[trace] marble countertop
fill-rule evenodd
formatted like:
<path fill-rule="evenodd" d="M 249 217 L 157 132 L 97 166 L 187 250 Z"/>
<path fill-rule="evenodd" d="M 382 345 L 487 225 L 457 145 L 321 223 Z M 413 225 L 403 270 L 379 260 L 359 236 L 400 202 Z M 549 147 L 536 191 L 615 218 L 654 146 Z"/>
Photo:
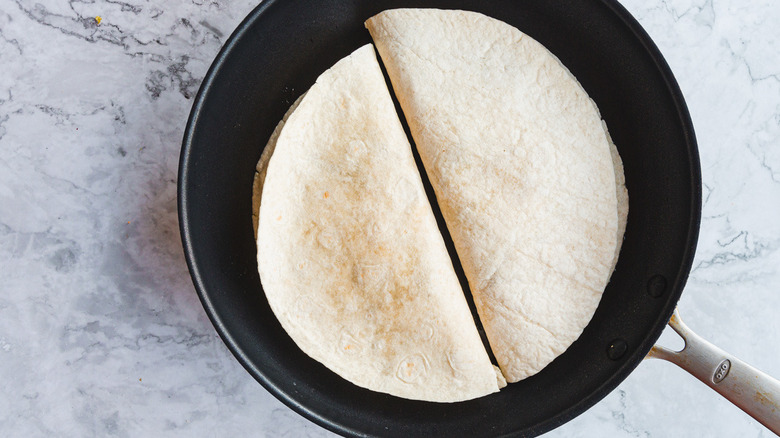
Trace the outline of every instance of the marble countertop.
<path fill-rule="evenodd" d="M 264 390 L 236 361 L 219 338 L 198 301 L 185 264 L 177 224 L 176 183 L 180 141 L 194 95 L 212 59 L 240 20 L 255 6 L 257 0 L 111 0 L 44 2 L 37 0 L 0 0 L 0 430 L 4 436 L 326 436 L 331 434 L 297 415 Z M 689 106 L 699 140 L 703 178 L 703 218 L 694 269 L 679 305 L 686 322 L 702 336 L 770 374 L 780 376 L 780 54 L 780 7 L 772 0 L 622 0 L 650 34 L 672 67 Z M 669 363 L 648 359 L 613 392 L 588 412 L 547 435 L 551 437 L 768 437 L 770 432 L 699 382 Z M 678 346 L 681 342 L 666 330 L 661 343 Z"/>

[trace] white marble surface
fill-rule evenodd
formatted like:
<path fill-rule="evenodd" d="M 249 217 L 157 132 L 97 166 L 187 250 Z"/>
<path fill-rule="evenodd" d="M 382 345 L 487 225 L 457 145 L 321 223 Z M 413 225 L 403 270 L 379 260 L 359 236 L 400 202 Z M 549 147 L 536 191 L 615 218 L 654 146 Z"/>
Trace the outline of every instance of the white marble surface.
<path fill-rule="evenodd" d="M 257 0 L 88 0 L 0 0 L 0 433 L 4 436 L 322 436 L 331 435 L 283 406 L 249 376 L 226 349 L 206 317 L 191 284 L 182 253 L 176 215 L 176 175 L 181 136 L 195 92 L 217 50 Z M 780 52 L 780 6 L 773 0 L 627 0 L 623 2 L 656 41 L 676 74 L 691 111 L 700 144 L 704 189 L 703 219 L 695 266 L 679 307 L 689 325 L 706 338 L 773 375 L 780 376 Z M 669 363 L 647 360 L 611 395 L 583 415 L 551 433 L 549 437 L 766 437 L 772 434 L 706 387 Z M 675 343 L 667 332 L 663 342 Z"/>

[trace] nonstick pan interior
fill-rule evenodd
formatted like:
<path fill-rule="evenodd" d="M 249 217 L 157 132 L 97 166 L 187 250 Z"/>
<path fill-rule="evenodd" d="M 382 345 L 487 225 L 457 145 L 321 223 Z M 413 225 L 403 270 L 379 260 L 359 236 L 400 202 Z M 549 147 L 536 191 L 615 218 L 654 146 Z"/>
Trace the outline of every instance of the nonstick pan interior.
<path fill-rule="evenodd" d="M 692 262 L 700 216 L 700 171 L 692 124 L 674 78 L 650 38 L 620 5 L 607 0 L 448 1 L 264 0 L 230 37 L 209 71 L 196 98 L 184 138 L 179 171 L 179 215 L 186 256 L 196 289 L 215 327 L 236 357 L 261 384 L 293 409 L 328 429 L 344 434 L 428 436 L 536 435 L 566 422 L 603 398 L 640 362 L 660 334 L 681 293 Z M 271 132 L 291 103 L 312 85 L 317 76 L 341 58 L 371 40 L 362 22 L 381 10 L 400 7 L 435 7 L 478 11 L 513 25 L 545 45 L 570 69 L 597 104 L 624 161 L 630 204 L 628 224 L 620 260 L 594 317 L 579 339 L 562 355 L 540 373 L 483 398 L 449 405 L 406 400 L 353 386 L 301 352 L 280 326 L 265 300 L 257 271 L 251 216 L 251 191 L 254 166 Z"/>

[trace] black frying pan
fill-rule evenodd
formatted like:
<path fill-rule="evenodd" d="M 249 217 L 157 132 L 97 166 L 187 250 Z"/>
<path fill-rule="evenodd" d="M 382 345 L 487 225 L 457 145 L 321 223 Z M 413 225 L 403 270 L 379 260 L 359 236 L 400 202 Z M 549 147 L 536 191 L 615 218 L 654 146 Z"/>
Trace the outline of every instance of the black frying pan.
<path fill-rule="evenodd" d="M 181 230 L 190 271 L 206 311 L 226 344 L 250 373 L 273 394 L 299 413 L 336 433 L 362 435 L 428 436 L 531 435 L 543 433 L 582 413 L 616 387 L 648 353 L 671 316 L 691 268 L 700 218 L 701 181 L 696 143 L 690 118 L 676 81 L 657 48 L 635 20 L 613 0 L 379 1 L 353 0 L 266 0 L 249 15 L 227 42 L 208 72 L 195 101 L 185 133 L 179 171 L 179 209 Z M 624 161 L 631 208 L 620 260 L 594 317 L 579 339 L 562 355 L 536 375 L 479 399 L 449 405 L 406 400 L 356 387 L 302 353 L 277 322 L 264 297 L 257 271 L 251 219 L 251 191 L 254 168 L 264 144 L 291 103 L 328 67 L 370 40 L 362 21 L 386 8 L 431 7 L 474 10 L 511 24 L 545 45 L 570 69 L 597 104 Z"/>

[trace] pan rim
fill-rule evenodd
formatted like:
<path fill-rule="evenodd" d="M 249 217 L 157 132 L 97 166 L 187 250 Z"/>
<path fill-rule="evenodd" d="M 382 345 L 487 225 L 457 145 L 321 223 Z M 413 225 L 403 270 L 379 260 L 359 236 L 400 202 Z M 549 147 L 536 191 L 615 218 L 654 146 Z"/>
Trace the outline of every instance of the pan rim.
<path fill-rule="evenodd" d="M 669 66 L 658 48 L 647 33 L 630 13 L 616 0 L 592 0 L 607 7 L 631 33 L 642 46 L 663 79 L 678 116 L 687 147 L 690 166 L 689 170 L 693 183 L 691 187 L 691 211 L 685 252 L 682 256 L 682 263 L 670 291 L 670 296 L 663 311 L 659 313 L 654 328 L 636 350 L 609 379 L 568 408 L 528 429 L 532 435 L 538 435 L 549 431 L 569 421 L 589 409 L 617 387 L 638 366 L 660 336 L 673 312 L 682 293 L 693 263 L 701 219 L 701 174 L 698 150 L 693 124 L 681 90 Z M 268 391 L 284 404 L 309 420 L 333 432 L 344 435 L 367 436 L 364 432 L 322 415 L 298 401 L 278 386 L 253 364 L 238 342 L 228 330 L 217 311 L 207 290 L 193 245 L 194 238 L 189 226 L 188 205 L 188 169 L 190 165 L 190 155 L 197 125 L 207 96 L 223 66 L 243 34 L 271 8 L 276 4 L 278 0 L 264 0 L 245 17 L 222 46 L 208 70 L 196 95 L 185 127 L 179 161 L 177 184 L 177 204 L 180 232 L 186 262 L 197 293 L 207 315 L 222 340 L 243 367 Z"/>

